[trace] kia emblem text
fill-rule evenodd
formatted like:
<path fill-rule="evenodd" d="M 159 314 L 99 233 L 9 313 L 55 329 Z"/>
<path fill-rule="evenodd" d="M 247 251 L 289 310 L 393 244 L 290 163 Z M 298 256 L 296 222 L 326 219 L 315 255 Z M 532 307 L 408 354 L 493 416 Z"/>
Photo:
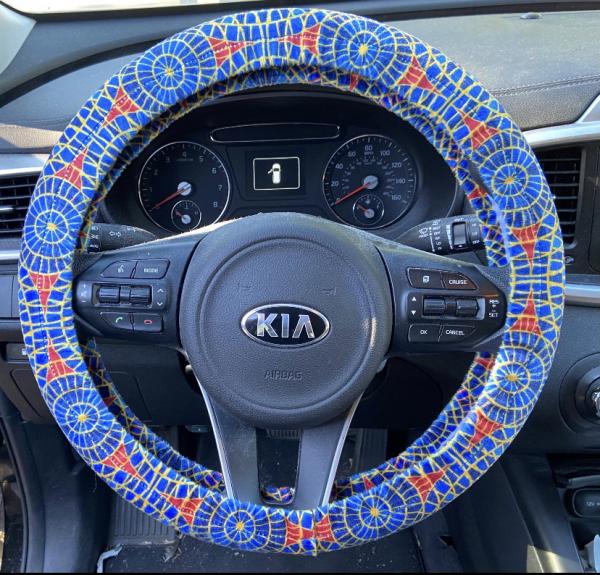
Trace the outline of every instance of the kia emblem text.
<path fill-rule="evenodd" d="M 328 335 L 330 328 L 329 320 L 320 312 L 312 308 L 300 305 L 283 303 L 265 305 L 251 309 L 242 317 L 241 326 L 244 333 L 250 338 L 263 344 L 289 347 L 310 345 L 320 341 Z"/>

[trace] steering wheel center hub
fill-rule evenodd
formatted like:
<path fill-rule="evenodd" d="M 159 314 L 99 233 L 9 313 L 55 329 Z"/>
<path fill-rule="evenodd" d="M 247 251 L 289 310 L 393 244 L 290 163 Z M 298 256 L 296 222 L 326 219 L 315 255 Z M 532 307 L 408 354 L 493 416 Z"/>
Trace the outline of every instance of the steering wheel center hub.
<path fill-rule="evenodd" d="M 335 223 L 296 214 L 270 214 L 247 218 L 225 225 L 202 241 L 193 256 L 185 279 L 180 308 L 181 339 L 199 382 L 215 401 L 258 427 L 305 427 L 327 421 L 349 407 L 373 378 L 390 344 L 392 308 L 389 284 L 384 265 L 376 249 L 368 242 L 361 242 L 360 233 Z"/>

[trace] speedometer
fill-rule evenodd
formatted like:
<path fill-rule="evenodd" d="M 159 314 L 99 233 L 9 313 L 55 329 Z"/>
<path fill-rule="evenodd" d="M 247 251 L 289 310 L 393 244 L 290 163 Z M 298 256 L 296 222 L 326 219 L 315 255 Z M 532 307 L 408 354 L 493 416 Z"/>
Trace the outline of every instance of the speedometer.
<path fill-rule="evenodd" d="M 186 231 L 218 221 L 223 214 L 229 201 L 230 187 L 229 178 L 223 163 L 216 154 L 206 147 L 197 143 L 180 141 L 170 143 L 160 148 L 149 157 L 142 169 L 139 180 L 139 195 L 142 206 L 147 216 L 157 225 L 167 230 L 175 232 Z"/>
<path fill-rule="evenodd" d="M 401 217 L 408 209 L 413 202 L 417 183 L 416 169 L 412 158 L 399 144 L 390 138 L 380 135 L 365 135 L 351 139 L 340 147 L 334 154 L 327 165 L 323 179 L 323 189 L 327 202 L 336 215 L 346 223 L 363 228 L 377 228 L 387 226 Z"/>

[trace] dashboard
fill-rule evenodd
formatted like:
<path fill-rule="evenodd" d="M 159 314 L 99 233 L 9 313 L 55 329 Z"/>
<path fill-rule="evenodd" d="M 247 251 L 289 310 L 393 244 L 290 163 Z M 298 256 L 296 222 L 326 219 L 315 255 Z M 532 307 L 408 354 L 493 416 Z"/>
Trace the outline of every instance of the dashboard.
<path fill-rule="evenodd" d="M 560 340 L 546 386 L 528 422 L 511 447 L 511 454 L 478 485 L 480 496 L 453 510 L 455 524 L 467 524 L 467 533 L 454 542 L 480 540 L 486 544 L 483 555 L 511 559 L 497 525 L 512 525 L 513 544 L 527 521 L 535 526 L 523 549 L 539 549 L 554 562 L 568 556 L 572 535 L 556 528 L 567 514 L 582 545 L 592 540 L 600 525 L 598 517 L 589 525 L 558 502 L 555 484 L 560 481 L 560 496 L 567 505 L 570 477 L 584 472 L 597 491 L 600 369 L 600 80 L 598 69 L 600 11 L 595 3 L 570 4 L 565 12 L 559 4 L 494 2 L 482 9 L 462 0 L 438 2 L 331 0 L 318 5 L 375 17 L 427 41 L 470 72 L 495 95 L 523 131 L 535 151 L 555 197 L 563 232 L 567 273 L 566 303 Z M 249 91 L 221 98 L 188 113 L 155 138 L 122 173 L 99 208 L 97 221 L 137 227 L 161 237 L 260 212 L 282 211 L 303 212 L 364 229 L 394 241 L 424 222 L 466 213 L 469 208 L 447 165 L 424 138 L 401 119 L 366 100 L 327 89 L 301 85 Z M 173 9 L 56 16 L 33 20 L 21 15 L 10 21 L 11 33 L 25 27 L 22 44 L 14 55 L 0 49 L 0 390 L 17 408 L 18 435 L 40 433 L 49 446 L 51 428 L 23 426 L 22 422 L 53 423 L 26 358 L 16 304 L 17 262 L 21 230 L 30 195 L 45 160 L 72 116 L 101 83 L 146 48 L 172 34 L 232 9 L 231 4 L 214 3 Z M 411 354 L 389 360 L 370 384 L 356 410 L 353 425 L 369 445 L 360 457 L 400 451 L 430 423 L 455 393 L 473 359 L 470 353 Z M 111 377 L 123 398 L 141 420 L 154 426 L 184 454 L 193 458 L 206 453 L 204 439 L 211 419 L 185 356 L 165 347 L 105 339 L 97 342 Z M 464 521 L 474 509 L 490 508 L 483 521 Z M 530 567 L 537 568 L 535 553 L 522 553 Z M 456 257 L 477 263 L 479 254 L 465 253 Z M 487 571 L 506 570 L 506 565 L 488 565 Z M 0 17 L 8 10 L 1 4 Z"/>
<path fill-rule="evenodd" d="M 310 214 L 338 221 L 392 238 L 423 221 L 448 215 L 463 203 L 450 170 L 424 138 L 406 123 L 378 106 L 357 97 L 317 89 L 287 90 L 252 92 L 228 97 L 193 111 L 172 125 L 153 141 L 120 177 L 101 208 L 104 219 L 111 223 L 124 223 L 146 229 L 161 237 L 188 231 L 224 220 L 270 211 L 292 211 Z"/>

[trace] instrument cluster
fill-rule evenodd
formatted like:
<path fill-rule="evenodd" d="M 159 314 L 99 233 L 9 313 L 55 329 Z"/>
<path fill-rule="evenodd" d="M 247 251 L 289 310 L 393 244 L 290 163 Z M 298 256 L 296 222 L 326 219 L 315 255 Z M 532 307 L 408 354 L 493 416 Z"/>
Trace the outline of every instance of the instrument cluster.
<path fill-rule="evenodd" d="M 363 99 L 331 92 L 303 90 L 294 92 L 249 93 L 224 99 L 197 109 L 167 129 L 130 166 L 116 184 L 105 203 L 104 216 L 107 221 L 138 226 L 162 235 L 181 233 L 228 219 L 265 211 L 297 211 L 337 220 L 352 226 L 376 231 L 384 236 L 394 237 L 418 221 L 448 215 L 456 202 L 454 179 L 445 164 L 423 137 L 397 117 Z"/>
<path fill-rule="evenodd" d="M 342 221 L 354 226 L 366 228 L 384 227 L 399 219 L 410 207 L 414 199 L 417 182 L 417 172 L 414 160 L 398 142 L 389 137 L 378 135 L 362 135 L 345 142 L 333 155 L 326 166 L 323 178 L 323 191 L 329 206 Z"/>
<path fill-rule="evenodd" d="M 218 156 L 207 147 L 197 143 L 186 141 L 178 141 L 163 145 L 151 155 L 142 168 L 139 179 L 138 190 L 141 205 L 148 218 L 157 226 L 172 232 L 183 232 L 217 222 L 223 214 L 228 206 L 231 189 L 229 176 L 224 164 Z"/>

